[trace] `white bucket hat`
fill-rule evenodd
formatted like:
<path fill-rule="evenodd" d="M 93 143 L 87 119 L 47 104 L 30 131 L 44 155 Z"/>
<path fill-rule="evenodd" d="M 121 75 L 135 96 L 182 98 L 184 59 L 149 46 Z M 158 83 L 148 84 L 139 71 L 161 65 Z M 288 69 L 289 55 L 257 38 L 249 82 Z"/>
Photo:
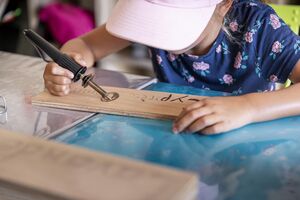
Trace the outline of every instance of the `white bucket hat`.
<path fill-rule="evenodd" d="M 187 48 L 197 41 L 197 40 L 207 25 L 216 7 L 216 5 L 223 0 L 119 0 L 113 10 L 111 15 L 107 21 L 106 28 L 108 32 L 117 37 L 149 46 L 170 51 L 179 51 Z"/>

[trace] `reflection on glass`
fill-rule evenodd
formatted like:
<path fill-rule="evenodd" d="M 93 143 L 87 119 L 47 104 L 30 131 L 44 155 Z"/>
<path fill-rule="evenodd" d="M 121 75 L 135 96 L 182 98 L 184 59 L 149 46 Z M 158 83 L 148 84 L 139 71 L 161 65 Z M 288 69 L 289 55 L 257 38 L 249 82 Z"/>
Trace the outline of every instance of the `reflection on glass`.
<path fill-rule="evenodd" d="M 0 96 L 0 114 L 3 114 L 7 112 L 7 107 L 5 98 L 2 96 Z"/>
<path fill-rule="evenodd" d="M 0 96 L 0 122 L 1 124 L 5 124 L 6 123 L 8 119 L 7 114 L 7 106 L 5 98 L 6 97 Z"/>

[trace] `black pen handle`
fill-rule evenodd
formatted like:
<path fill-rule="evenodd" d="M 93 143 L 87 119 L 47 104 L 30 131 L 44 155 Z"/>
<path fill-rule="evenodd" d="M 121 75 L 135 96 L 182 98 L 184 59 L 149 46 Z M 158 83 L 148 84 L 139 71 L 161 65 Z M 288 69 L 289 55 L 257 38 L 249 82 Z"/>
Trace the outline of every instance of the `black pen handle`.
<path fill-rule="evenodd" d="M 71 71 L 74 75 L 73 81 L 75 82 L 79 80 L 81 75 L 82 75 L 86 72 L 87 68 L 84 66 L 82 66 L 73 60 L 72 58 L 65 54 L 61 52 L 51 44 L 39 35 L 33 31 L 29 29 L 25 29 L 27 30 L 24 30 L 24 34 L 36 47 L 40 49 L 44 52 L 56 63 L 62 67 Z"/>
<path fill-rule="evenodd" d="M 65 54 L 61 54 L 56 60 L 53 59 L 56 63 L 62 67 L 71 71 L 74 75 L 73 81 L 75 82 L 79 80 L 81 75 L 83 76 L 87 69 L 86 67 L 82 66 L 73 60 L 72 58 Z"/>

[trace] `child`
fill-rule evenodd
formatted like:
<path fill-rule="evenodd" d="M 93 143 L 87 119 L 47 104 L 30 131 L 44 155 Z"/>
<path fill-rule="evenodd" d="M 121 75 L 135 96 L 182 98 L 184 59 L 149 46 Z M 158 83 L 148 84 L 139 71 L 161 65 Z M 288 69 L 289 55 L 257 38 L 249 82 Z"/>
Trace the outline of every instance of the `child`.
<path fill-rule="evenodd" d="M 69 41 L 62 47 L 61 51 L 66 52 L 82 65 L 92 66 L 94 61 L 128 46 L 130 41 L 140 43 L 149 46 L 152 57 L 153 66 L 159 80 L 161 81 L 207 89 L 230 92 L 237 96 L 228 97 L 211 97 L 187 106 L 174 122 L 173 133 L 185 132 L 199 132 L 203 134 L 216 134 L 234 129 L 250 123 L 263 121 L 300 114 L 300 50 L 300 37 L 294 34 L 269 6 L 259 1 L 253 0 L 125 0 L 119 0 L 111 16 L 106 24 L 79 38 Z M 72 73 L 60 67 L 54 63 L 49 63 L 46 67 L 44 74 L 45 86 L 53 95 L 65 95 L 69 93 L 69 85 L 73 76 Z M 289 78 L 294 83 L 290 88 L 274 91 L 275 82 L 283 83 Z"/>

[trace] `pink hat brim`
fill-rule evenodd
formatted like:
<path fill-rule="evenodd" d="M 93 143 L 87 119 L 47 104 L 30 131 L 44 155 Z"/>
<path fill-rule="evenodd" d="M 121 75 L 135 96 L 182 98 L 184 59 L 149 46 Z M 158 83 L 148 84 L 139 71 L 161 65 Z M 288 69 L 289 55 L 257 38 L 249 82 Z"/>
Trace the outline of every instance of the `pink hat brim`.
<path fill-rule="evenodd" d="M 106 28 L 109 33 L 117 37 L 134 42 L 169 51 L 179 51 L 187 48 L 194 43 L 195 43 L 207 25 L 217 5 L 214 5 L 203 8 L 183 8 L 169 7 L 158 5 L 142 0 L 119 0 L 113 10 L 106 24 Z"/>

